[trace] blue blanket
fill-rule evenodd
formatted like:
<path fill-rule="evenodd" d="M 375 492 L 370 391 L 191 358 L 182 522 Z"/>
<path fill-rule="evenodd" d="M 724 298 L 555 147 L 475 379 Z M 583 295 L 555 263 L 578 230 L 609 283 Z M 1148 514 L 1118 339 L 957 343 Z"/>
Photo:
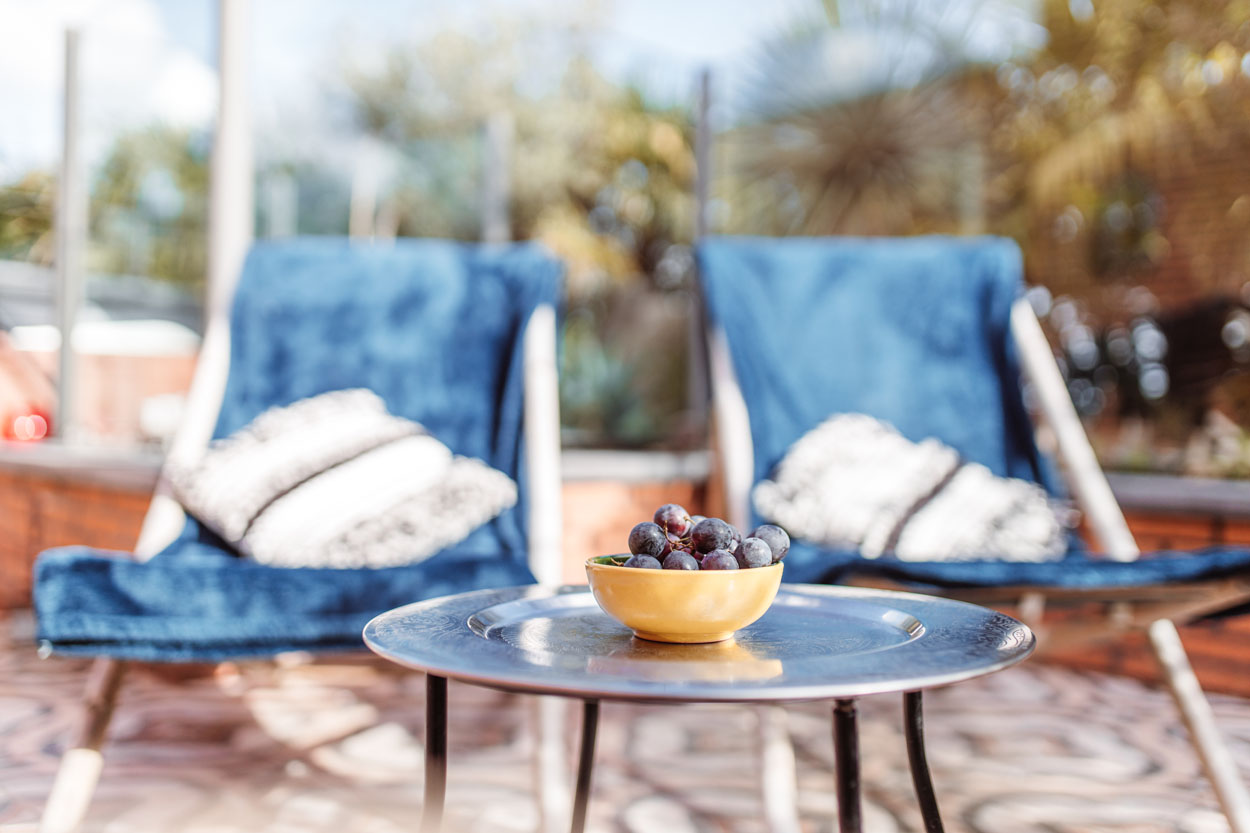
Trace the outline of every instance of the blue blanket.
<path fill-rule="evenodd" d="M 435 595 L 533 582 L 526 560 L 522 347 L 523 330 L 537 305 L 558 302 L 560 265 L 534 246 L 483 247 L 443 241 L 402 241 L 386 246 L 364 246 L 337 239 L 301 239 L 257 245 L 246 260 L 232 307 L 230 373 L 214 436 L 226 437 L 266 409 L 332 390 L 366 386 L 381 395 L 391 412 L 420 422 L 457 453 L 482 459 L 519 482 L 518 505 L 474 532 L 464 542 L 419 564 L 382 570 L 323 570 L 268 567 L 238 558 L 209 532 L 190 520 L 179 539 L 144 564 L 79 546 L 43 552 L 36 563 L 34 593 L 40 638 L 60 653 L 95 654 L 150 660 L 213 660 L 294 650 L 360 649 L 360 630 L 370 617 L 397 605 Z"/>
<path fill-rule="evenodd" d="M 1061 488 L 1049 462 L 1038 451 L 1022 394 L 1019 363 L 1010 333 L 1010 309 L 1022 291 L 1022 261 L 1018 247 L 1010 239 L 919 237 L 915 238 L 711 238 L 700 244 L 697 257 L 709 319 L 725 331 L 733 364 L 748 410 L 755 461 L 753 483 L 768 476 L 794 441 L 835 413 L 864 413 L 892 424 L 911 441 L 937 437 L 967 460 L 984 464 L 995 474 L 1038 482 L 1058 497 Z M 786 581 L 841 582 L 859 575 L 885 577 L 924 586 L 998 586 L 1021 585 L 1085 588 L 1138 586 L 1227 575 L 1250 568 L 1250 550 L 1225 548 L 1189 553 L 1153 554 L 1133 563 L 1114 563 L 1088 555 L 1073 535 L 1071 552 L 1061 561 L 1037 564 L 1010 563 L 987 557 L 971 562 L 903 562 L 893 558 L 866 559 L 853 552 L 824 550 L 807 542 L 797 542 L 787 560 Z"/>

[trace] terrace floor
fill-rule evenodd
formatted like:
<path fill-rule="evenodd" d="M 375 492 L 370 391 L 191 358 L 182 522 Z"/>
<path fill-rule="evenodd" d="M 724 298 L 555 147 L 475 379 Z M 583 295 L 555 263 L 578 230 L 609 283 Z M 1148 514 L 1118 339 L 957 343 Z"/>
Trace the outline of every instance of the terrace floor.
<path fill-rule="evenodd" d="M 100 786 L 83 833 L 230 833 L 234 831 L 385 833 L 419 828 L 423 681 L 420 677 L 365 658 L 310 661 L 293 656 L 282 663 L 137 670 L 122 691 Z M 932 692 L 926 699 L 929 758 L 948 830 L 1002 833 L 1212 833 L 1227 830 L 1166 693 L 1127 679 L 1056 668 L 1032 661 L 988 678 Z M 760 819 L 754 712 L 721 706 L 654 707 L 604 704 L 588 830 L 637 833 L 764 832 Z M 33 831 L 61 749 L 74 730 L 88 662 L 38 658 L 31 644 L 29 615 L 0 618 L 0 832 Z M 450 690 L 450 771 L 446 830 L 497 833 L 533 830 L 537 819 L 531 791 L 525 698 L 452 683 Z M 861 728 L 866 828 L 871 833 L 921 830 L 908 774 L 897 698 L 879 697 L 862 701 Z M 829 710 L 819 703 L 786 707 L 799 758 L 800 811 L 805 831 L 833 830 L 832 753 Z M 1250 773 L 1250 700 L 1214 695 L 1211 702 L 1243 773 Z"/>

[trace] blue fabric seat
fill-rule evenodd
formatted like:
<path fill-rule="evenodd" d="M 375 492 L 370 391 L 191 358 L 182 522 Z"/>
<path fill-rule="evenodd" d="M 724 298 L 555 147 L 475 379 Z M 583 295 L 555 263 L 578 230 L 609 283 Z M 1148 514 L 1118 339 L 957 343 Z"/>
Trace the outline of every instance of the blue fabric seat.
<path fill-rule="evenodd" d="M 920 237 L 897 239 L 711 238 L 700 244 L 697 257 L 710 322 L 723 329 L 748 414 L 754 458 L 753 484 L 768 476 L 793 442 L 834 413 L 863 413 L 889 422 L 913 442 L 933 436 L 997 474 L 1038 482 L 1059 497 L 1062 491 L 1047 460 L 1040 456 L 1022 394 L 1019 361 L 1010 328 L 1011 308 L 1023 289 L 1021 255 L 1013 241 L 997 238 Z M 1194 552 L 1145 554 L 1131 563 L 1092 557 L 1074 536 L 1069 554 L 1058 562 L 1020 564 L 987 558 L 963 562 L 904 562 L 894 558 L 865 559 L 854 552 L 830 550 L 798 540 L 787 557 L 786 581 L 841 583 L 861 577 L 883 578 L 924 587 L 1046 587 L 1073 590 L 1143 586 L 1219 578 L 1250 570 L 1250 549 L 1215 548 Z M 752 507 L 752 525 L 761 520 Z"/>
<path fill-rule="evenodd" d="M 301 239 L 257 245 L 246 260 L 232 305 L 230 371 L 214 434 L 225 438 L 266 409 L 332 390 L 366 386 L 379 394 L 393 413 L 418 421 L 456 453 L 482 459 L 518 482 L 519 503 L 460 543 L 416 565 L 374 570 L 276 568 L 241 559 L 192 519 L 170 546 L 145 562 L 81 547 L 64 547 L 42 553 L 36 562 L 34 592 L 39 637 L 57 653 L 159 661 L 210 661 L 296 650 L 328 651 L 363 648 L 360 632 L 370 617 L 398 605 L 446 593 L 534 582 L 527 560 L 522 338 L 530 315 L 541 304 L 557 305 L 561 266 L 534 245 L 485 247 L 442 241 L 403 241 L 383 246 L 363 246 L 339 239 Z"/>

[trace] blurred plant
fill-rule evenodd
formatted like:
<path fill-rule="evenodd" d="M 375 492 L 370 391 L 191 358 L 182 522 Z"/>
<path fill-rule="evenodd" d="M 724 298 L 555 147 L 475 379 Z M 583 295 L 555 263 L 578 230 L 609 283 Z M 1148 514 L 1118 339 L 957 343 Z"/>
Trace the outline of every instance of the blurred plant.
<path fill-rule="evenodd" d="M 825 0 L 824 14 L 769 43 L 757 54 L 755 82 L 747 87 L 746 119 L 724 139 L 734 170 L 722 190 L 733 204 L 728 229 L 773 234 L 898 234 L 991 231 L 1020 240 L 1031 279 L 1048 287 L 1043 313 L 1052 328 L 1074 402 L 1096 432 L 1107 460 L 1137 466 L 1148 447 L 1156 467 L 1235 473 L 1243 469 L 1228 430 L 1207 443 L 1222 418 L 1250 428 L 1250 365 L 1250 193 L 1243 174 L 1250 131 L 1250 0 L 1040 0 L 1035 9 L 1046 35 L 1033 49 L 996 57 L 984 52 L 976 17 L 1009 3 Z M 1147 436 L 1149 447 L 1123 439 Z"/>
<path fill-rule="evenodd" d="M 687 111 L 650 102 L 639 90 L 609 82 L 595 70 L 586 56 L 585 35 L 593 20 L 561 24 L 530 18 L 498 22 L 477 37 L 449 31 L 381 57 L 345 58 L 349 108 L 360 126 L 396 157 L 389 188 L 379 199 L 401 235 L 480 237 L 479 190 L 465 184 L 482 180 L 481 151 L 476 139 L 486 122 L 503 114 L 512 125 L 509 214 L 513 239 L 539 239 L 565 263 L 567 304 L 561 384 L 562 414 L 570 443 L 639 446 L 682 440 L 686 395 L 687 294 L 692 278 L 693 175 L 692 128 Z"/>
<path fill-rule="evenodd" d="M 116 140 L 93 183 L 90 210 L 92 239 L 89 251 L 89 268 L 98 272 L 140 274 L 174 282 L 194 291 L 203 287 L 207 253 L 208 144 L 206 136 L 168 127 L 156 126 L 124 134 Z"/>
<path fill-rule="evenodd" d="M 843 2 L 825 1 L 824 13 L 765 43 L 755 56 L 753 75 L 747 86 L 744 120 L 725 139 L 732 169 L 727 187 L 736 214 L 729 223 L 732 230 L 781 234 L 909 234 L 979 227 L 983 133 L 988 129 L 984 90 L 993 82 L 978 36 L 981 19 L 1013 12 L 1009 4 L 985 1 L 959 5 L 906 0 Z"/>
<path fill-rule="evenodd" d="M 400 177 L 380 200 L 397 203 L 399 234 L 479 237 L 479 190 L 464 185 L 482 178 L 477 137 L 490 118 L 505 114 L 513 125 L 509 207 L 514 239 L 542 239 L 566 259 L 571 298 L 578 300 L 616 282 L 652 281 L 661 288 L 673 288 L 688 276 L 673 274 L 673 260 L 663 263 L 670 245 L 690 240 L 693 218 L 691 191 L 694 171 L 689 113 L 679 108 L 657 106 L 636 89 L 614 85 L 599 74 L 584 54 L 579 25 L 559 26 L 536 19 L 501 21 L 478 38 L 450 31 L 392 51 L 381 60 L 344 58 L 349 105 L 359 126 L 399 156 Z"/>
<path fill-rule="evenodd" d="M 1243 56 L 1250 47 L 1250 5 L 1244 0 L 1173 0 L 1165 3 L 1136 0 L 1100 0 L 1096 3 L 1043 0 L 1041 17 L 1050 36 L 1044 47 L 1025 60 L 1005 63 L 996 72 L 1004 94 L 995 113 L 992 147 L 1007 164 L 990 196 L 998 207 L 1013 213 L 1057 211 L 1070 202 L 1080 208 L 1092 195 L 1089 186 L 1103 187 L 1138 171 L 1192 162 L 1194 155 L 1250 134 Z M 1028 220 L 1020 217 L 1015 224 L 1019 230 Z"/>
<path fill-rule="evenodd" d="M 90 185 L 88 269 L 95 272 L 140 274 L 163 279 L 194 290 L 202 286 L 205 266 L 208 171 L 207 146 L 202 136 L 160 125 L 127 132 L 116 138 Z M 0 187 L 0 257 L 53 265 L 55 255 L 54 212 L 57 185 L 54 173 L 32 170 L 15 183 Z"/>
<path fill-rule="evenodd" d="M 1102 443 L 1108 461 L 1119 466 L 1147 455 L 1155 468 L 1234 475 L 1240 470 L 1227 440 L 1207 444 L 1212 425 L 1235 413 L 1218 394 L 1250 380 L 1250 313 L 1245 289 L 1250 261 L 1250 192 L 1243 178 L 1205 172 L 1232 171 L 1250 143 L 1250 31 L 1250 4 L 1240 0 L 1175 0 L 1167 3 L 1114 0 L 1086 3 L 1046 0 L 1041 11 L 1051 38 L 1028 60 L 1004 64 L 996 74 L 1003 93 L 997 104 L 990 146 L 999 165 L 986 196 L 999 228 L 1024 240 L 1031 274 L 1059 294 L 1080 298 L 1080 321 L 1051 321 L 1067 364 L 1074 401 L 1103 434 L 1149 438 L 1150 448 L 1115 439 Z M 1139 420 L 1150 427 L 1145 433 L 1127 428 Z M 1193 449 L 1222 448 L 1207 455 Z"/>
<path fill-rule="evenodd" d="M 0 187 L 0 258 L 26 260 L 44 265 L 51 265 L 56 250 L 53 234 L 56 183 L 52 174 L 42 171 L 30 171 L 15 182 Z"/>

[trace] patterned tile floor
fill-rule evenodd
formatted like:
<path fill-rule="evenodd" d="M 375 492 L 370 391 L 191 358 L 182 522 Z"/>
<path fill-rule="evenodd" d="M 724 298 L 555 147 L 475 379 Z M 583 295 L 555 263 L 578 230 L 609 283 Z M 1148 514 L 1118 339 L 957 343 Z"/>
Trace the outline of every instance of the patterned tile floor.
<path fill-rule="evenodd" d="M 291 658 L 282 663 L 134 672 L 123 692 L 106 753 L 106 766 L 84 833 L 234 833 L 238 831 L 376 833 L 417 830 L 420 812 L 422 679 L 379 663 L 355 659 L 310 661 Z M 948 830 L 982 833 L 1216 833 L 1227 829 L 1165 693 L 1128 680 L 1065 670 L 1030 661 L 996 676 L 930 693 L 926 702 L 929 756 Z M 754 750 L 756 715 L 748 709 L 718 706 L 652 707 L 605 704 L 588 830 L 598 833 L 760 833 L 759 766 Z M 30 644 L 28 616 L 0 619 L 0 832 L 33 831 L 62 747 L 75 728 L 87 663 L 60 659 L 39 660 Z M 535 829 L 524 698 L 452 683 L 449 695 L 451 761 L 446 830 L 500 833 Z M 861 722 L 866 828 L 871 833 L 920 831 L 907 769 L 896 697 L 863 700 Z M 799 759 L 799 808 L 805 832 L 833 830 L 832 746 L 828 708 L 807 704 L 786 708 Z M 1212 704 L 1242 772 L 1250 776 L 1250 701 L 1215 695 Z"/>

